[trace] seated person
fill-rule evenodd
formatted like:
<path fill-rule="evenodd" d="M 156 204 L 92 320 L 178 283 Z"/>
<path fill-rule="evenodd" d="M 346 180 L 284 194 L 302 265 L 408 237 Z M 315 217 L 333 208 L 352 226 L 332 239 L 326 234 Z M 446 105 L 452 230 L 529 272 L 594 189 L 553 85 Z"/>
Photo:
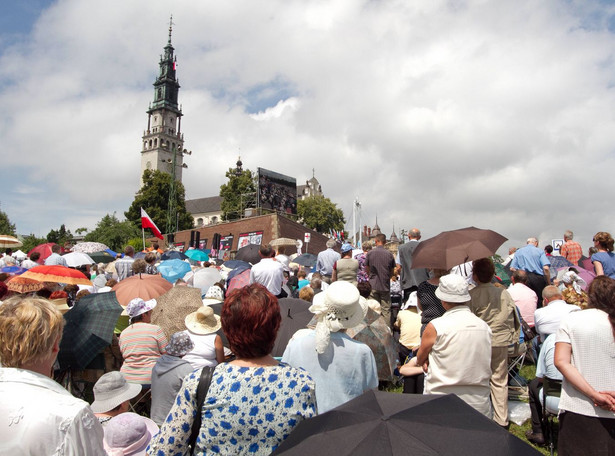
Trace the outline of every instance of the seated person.
<path fill-rule="evenodd" d="M 410 295 L 407 301 L 402 307 L 397 316 L 394 327 L 399 329 L 400 333 L 399 340 L 399 362 L 404 363 L 406 359 L 412 352 L 416 352 L 420 345 L 421 316 L 417 313 L 417 302 L 416 293 L 414 290 Z"/>
<path fill-rule="evenodd" d="M 219 316 L 215 314 L 213 308 L 209 306 L 203 306 L 196 311 L 189 314 L 184 319 L 187 330 L 185 332 L 193 342 L 194 347 L 182 358 L 191 364 L 194 370 L 202 368 L 206 366 L 215 366 L 225 360 L 223 343 L 221 337 L 216 333 L 221 327 L 221 320 Z"/>
<path fill-rule="evenodd" d="M 543 378 L 548 377 L 549 379 L 562 381 L 563 377 L 554 364 L 555 342 L 556 335 L 552 334 L 547 337 L 542 346 L 536 366 L 536 378 L 531 381 L 528 386 L 529 399 L 531 414 L 532 429 L 527 431 L 525 435 L 529 441 L 538 445 L 545 445 L 544 430 L 542 419 L 543 390 L 542 386 Z M 557 414 L 559 405 L 559 397 L 553 397 L 549 396 L 546 401 L 547 409 L 551 412 Z"/>
<path fill-rule="evenodd" d="M 435 293 L 445 309 L 445 314 L 432 320 L 425 328 L 417 355 L 417 364 L 423 367 L 425 374 L 424 394 L 455 394 L 478 411 L 491 419 L 492 413 L 490 398 L 491 356 L 491 341 L 492 333 L 487 323 L 472 313 L 468 305 L 471 299 L 468 289 L 468 283 L 462 276 L 455 274 L 441 276 L 439 285 Z"/>
<path fill-rule="evenodd" d="M 151 402 L 151 419 L 159 426 L 164 422 L 174 402 L 176 395 L 181 388 L 184 377 L 193 372 L 194 369 L 190 363 L 182 358 L 195 347 L 191 337 L 184 331 L 173 333 L 168 344 L 165 349 L 167 351 L 158 360 L 152 371 Z"/>
<path fill-rule="evenodd" d="M 93 387 L 94 401 L 91 406 L 92 409 L 104 429 L 109 421 L 114 417 L 129 410 L 130 406 L 130 400 L 137 396 L 141 391 L 141 386 L 137 384 L 127 382 L 122 374 L 118 371 L 113 371 L 102 375 Z"/>
<path fill-rule="evenodd" d="M 378 376 L 375 358 L 370 348 L 366 345 L 350 338 L 344 331 L 359 324 L 364 318 L 368 308 L 361 304 L 358 288 L 346 281 L 335 281 L 326 290 L 314 296 L 313 303 L 309 310 L 317 316 L 316 329 L 300 330 L 289 343 L 281 360 L 292 366 L 305 369 L 316 383 L 316 397 L 318 413 L 324 413 L 378 386 Z"/>

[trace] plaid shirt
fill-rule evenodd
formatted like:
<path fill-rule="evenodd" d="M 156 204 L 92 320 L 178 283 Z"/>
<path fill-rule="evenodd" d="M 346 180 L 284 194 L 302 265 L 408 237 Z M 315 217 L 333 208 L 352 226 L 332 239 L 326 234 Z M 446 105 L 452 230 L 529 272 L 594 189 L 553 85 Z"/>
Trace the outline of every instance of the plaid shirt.
<path fill-rule="evenodd" d="M 580 244 L 571 240 L 567 240 L 562 246 L 561 249 L 560 254 L 574 265 L 578 265 L 578 261 L 582 258 L 582 248 Z"/>

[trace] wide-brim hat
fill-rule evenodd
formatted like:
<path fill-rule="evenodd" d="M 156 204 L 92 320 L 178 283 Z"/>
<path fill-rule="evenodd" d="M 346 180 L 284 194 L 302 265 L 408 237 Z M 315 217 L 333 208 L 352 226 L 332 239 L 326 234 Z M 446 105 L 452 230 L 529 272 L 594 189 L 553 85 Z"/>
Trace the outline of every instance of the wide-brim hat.
<path fill-rule="evenodd" d="M 141 385 L 127 382 L 123 376 L 119 371 L 112 371 L 101 376 L 94 386 L 93 390 L 95 401 L 91 404 L 91 408 L 94 413 L 103 413 L 112 410 L 124 402 L 137 396 L 141 391 Z"/>
<path fill-rule="evenodd" d="M 209 306 L 203 306 L 196 311 L 191 313 L 186 316 L 184 321 L 188 330 L 195 334 L 204 335 L 214 333 L 221 328 L 221 320 L 219 316 L 215 314 L 213 309 Z"/>
<path fill-rule="evenodd" d="M 113 417 L 106 425 L 104 435 L 104 447 L 106 452 L 112 456 L 118 455 L 127 456 L 145 456 L 147 447 L 152 439 L 160 430 L 153 420 L 131 412 L 126 412 Z"/>
<path fill-rule="evenodd" d="M 468 284 L 465 278 L 457 274 L 451 274 L 440 277 L 439 281 L 439 285 L 434 294 L 442 301 L 453 303 L 462 303 L 469 302 L 471 299 L 468 289 Z"/>
<path fill-rule="evenodd" d="M 319 293 L 314 296 L 312 306 L 308 309 L 313 313 L 318 314 L 325 313 L 325 320 L 331 322 L 335 321 L 341 327 L 346 329 L 354 327 L 362 322 L 367 312 L 367 303 L 361 302 L 358 288 L 346 281 L 336 281 L 327 287 L 327 289 Z"/>
<path fill-rule="evenodd" d="M 65 298 L 59 298 L 55 299 L 51 299 L 50 301 L 55 305 L 56 309 L 60 311 L 63 314 L 67 312 L 70 308 L 67 304 L 67 299 Z"/>
<path fill-rule="evenodd" d="M 153 299 L 146 301 L 141 298 L 133 298 L 125 308 L 125 314 L 133 318 L 140 315 L 145 313 L 155 308 L 157 304 L 157 300 Z"/>

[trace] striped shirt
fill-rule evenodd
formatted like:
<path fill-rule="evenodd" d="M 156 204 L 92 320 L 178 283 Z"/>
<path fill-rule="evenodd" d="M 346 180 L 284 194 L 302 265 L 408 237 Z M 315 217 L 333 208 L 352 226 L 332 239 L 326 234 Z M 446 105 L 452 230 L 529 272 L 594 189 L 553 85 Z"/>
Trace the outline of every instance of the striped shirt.
<path fill-rule="evenodd" d="M 151 372 L 158 359 L 162 354 L 166 353 L 164 349 L 168 343 L 167 338 L 162 329 L 158 326 L 142 322 L 138 322 L 131 325 L 122 332 L 119 339 L 120 350 L 124 359 L 124 362 L 120 370 L 124 375 L 127 381 L 132 383 L 147 384 L 151 384 Z"/>

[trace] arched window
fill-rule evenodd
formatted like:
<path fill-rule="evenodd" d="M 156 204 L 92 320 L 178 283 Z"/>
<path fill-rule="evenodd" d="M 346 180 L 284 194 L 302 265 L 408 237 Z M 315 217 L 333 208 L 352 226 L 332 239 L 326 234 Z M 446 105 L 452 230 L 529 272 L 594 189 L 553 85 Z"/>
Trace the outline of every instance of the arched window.
<path fill-rule="evenodd" d="M 158 143 L 157 145 L 157 138 L 155 138 L 154 141 L 154 147 L 157 147 Z"/>
<path fill-rule="evenodd" d="M 203 218 L 197 218 L 196 224 L 198 225 L 196 226 L 203 226 Z"/>
<path fill-rule="evenodd" d="M 211 219 L 211 223 L 217 223 L 218 221 L 218 220 L 217 216 L 213 216 Z"/>

